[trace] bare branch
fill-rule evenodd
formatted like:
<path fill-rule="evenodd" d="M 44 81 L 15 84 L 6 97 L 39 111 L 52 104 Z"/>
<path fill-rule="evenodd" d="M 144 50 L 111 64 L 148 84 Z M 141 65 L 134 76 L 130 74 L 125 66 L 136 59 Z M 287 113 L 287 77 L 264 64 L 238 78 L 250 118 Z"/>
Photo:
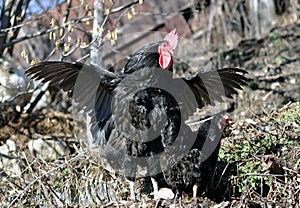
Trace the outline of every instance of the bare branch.
<path fill-rule="evenodd" d="M 19 22 L 23 22 L 24 19 L 26 15 L 26 11 L 28 7 L 30 0 L 26 0 L 25 4 L 23 1 L 19 1 L 19 3 L 16 8 L 13 15 L 12 16 L 13 22 L 12 26 L 14 26 L 18 25 Z M 21 28 L 16 28 L 14 31 L 12 36 L 11 36 L 9 41 L 16 39 L 18 35 Z M 8 52 L 11 56 L 13 53 L 13 49 L 14 45 L 12 45 L 8 48 Z M 24 6 L 24 8 L 21 7 Z"/>
<path fill-rule="evenodd" d="M 0 29 L 7 28 L 9 28 L 11 26 L 10 21 L 10 16 L 13 5 L 14 0 L 5 0 L 7 1 L 2 1 L 2 9 L 0 21 L 1 21 Z M 6 41 L 7 37 L 7 33 L 2 33 L 0 37 L 0 54 L 2 54 L 5 48 L 3 46 Z"/>
<path fill-rule="evenodd" d="M 111 10 L 110 14 L 119 12 L 127 8 L 131 7 L 131 6 L 136 4 L 139 3 L 139 0 L 135 0 L 135 1 L 129 3 L 121 6 L 112 10 Z"/>
<path fill-rule="evenodd" d="M 69 17 L 70 11 L 72 0 L 67 0 L 67 5 L 66 12 L 63 18 L 63 25 L 67 25 L 67 21 Z M 64 33 L 64 29 L 60 30 L 63 32 L 61 33 Z M 64 34 L 60 34 L 60 37 L 64 36 L 62 35 Z"/>
<path fill-rule="evenodd" d="M 3 48 L 5 48 L 23 41 L 26 40 L 33 38 L 49 33 L 49 32 L 53 32 L 58 30 L 62 28 L 63 26 L 56 28 L 52 28 L 37 32 L 32 34 L 26 35 L 17 39 L 13 40 L 10 41 L 10 42 L 3 44 Z M 68 21 L 67 24 L 82 23 L 89 21 L 93 19 L 93 17 L 89 17 L 85 18 Z"/>
<path fill-rule="evenodd" d="M 12 45 L 23 41 L 26 40 L 40 36 L 48 33 L 52 31 L 56 31 L 56 29 L 50 28 L 52 29 L 48 29 L 41 31 L 31 34 L 27 35 L 17 39 L 11 40 L 10 42 L 3 44 L 2 48 L 3 46 L 3 48 L 10 47 Z"/>

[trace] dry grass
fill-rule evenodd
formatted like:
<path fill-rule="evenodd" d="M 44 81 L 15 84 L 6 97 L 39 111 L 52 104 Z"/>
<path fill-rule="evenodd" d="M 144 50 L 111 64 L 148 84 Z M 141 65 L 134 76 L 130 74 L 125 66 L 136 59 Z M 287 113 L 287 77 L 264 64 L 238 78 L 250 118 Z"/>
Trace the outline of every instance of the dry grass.
<path fill-rule="evenodd" d="M 253 117 L 243 121 L 232 123 L 229 134 L 222 144 L 221 161 L 226 161 L 236 165 L 236 172 L 231 172 L 230 168 L 218 170 L 224 174 L 214 178 L 219 182 L 220 177 L 223 181 L 219 184 L 220 190 L 227 190 L 229 186 L 231 191 L 226 193 L 232 206 L 250 206 L 255 205 L 262 206 L 266 204 L 283 207 L 294 206 L 299 206 L 300 170 L 299 156 L 300 152 L 299 138 L 300 132 L 299 103 L 285 105 L 282 109 L 261 116 L 253 115 Z M 73 131 L 73 153 L 55 161 L 45 161 L 41 158 L 31 154 L 24 143 L 16 152 L 23 171 L 20 177 L 11 178 L 5 177 L 1 180 L 0 199 L 3 207 L 24 207 L 41 205 L 46 206 L 70 206 L 74 207 L 107 205 L 108 206 L 128 206 L 132 204 L 128 198 L 129 194 L 127 182 L 122 175 L 116 175 L 104 170 L 97 160 L 89 154 L 89 150 L 85 149 L 74 139 L 75 135 Z M 51 125 L 59 120 L 63 123 L 69 123 L 66 139 L 71 138 L 69 129 L 71 125 L 75 129 L 77 124 L 70 116 L 51 112 L 45 116 L 44 120 L 39 121 L 41 126 L 46 119 Z M 143 204 L 150 207 L 156 203 L 148 193 L 139 192 L 140 202 L 135 203 L 136 207 Z M 216 203 L 199 197 L 198 202 L 188 197 L 184 197 L 183 204 L 201 204 L 206 203 L 210 205 Z M 61 135 L 64 131 L 58 123 L 51 128 L 58 130 Z M 225 175 L 230 173 L 231 177 L 227 177 L 227 182 Z M 49 134 L 48 130 L 45 134 Z"/>
<path fill-rule="evenodd" d="M 230 135 L 223 141 L 222 150 L 220 154 L 221 160 L 235 165 L 230 169 L 226 171 L 231 172 L 231 185 L 230 199 L 236 199 L 235 206 L 256 206 L 263 207 L 267 205 L 274 207 L 295 207 L 299 206 L 300 195 L 299 191 L 300 185 L 300 108 L 300 103 L 290 103 L 275 111 L 260 116 L 255 115 L 243 121 L 232 124 Z"/>

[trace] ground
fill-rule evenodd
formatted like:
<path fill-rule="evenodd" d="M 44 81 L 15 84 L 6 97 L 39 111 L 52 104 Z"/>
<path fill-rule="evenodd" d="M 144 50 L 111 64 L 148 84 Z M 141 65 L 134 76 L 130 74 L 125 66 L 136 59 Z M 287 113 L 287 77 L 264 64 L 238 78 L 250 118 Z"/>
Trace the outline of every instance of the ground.
<path fill-rule="evenodd" d="M 216 52 L 214 57 L 228 66 L 238 65 L 246 69 L 249 73 L 249 84 L 234 100 L 234 111 L 230 113 L 231 122 L 227 132 L 227 137 L 223 139 L 213 183 L 209 193 L 205 193 L 194 199 L 184 193 L 181 204 L 185 207 L 263 207 L 268 206 L 275 207 L 299 207 L 300 195 L 300 95 L 300 60 L 299 25 L 295 24 L 289 26 L 276 28 L 266 37 L 260 40 L 251 40 L 241 42 L 237 48 L 222 53 Z M 85 125 L 83 117 L 69 113 L 64 113 L 48 109 L 42 109 L 29 115 L 23 114 L 16 120 L 2 120 L 0 128 L 0 147 L 7 150 L 8 157 L 1 157 L 1 184 L 0 193 L 1 205 L 5 207 L 10 206 L 24 207 L 41 205 L 77 207 L 88 206 L 121 207 L 152 207 L 156 204 L 162 207 L 178 206 L 178 199 L 175 206 L 173 200 L 162 200 L 158 202 L 152 199 L 148 181 L 138 181 L 138 202 L 132 202 L 129 198 L 128 184 L 122 175 L 111 173 L 102 168 L 101 161 L 97 155 L 97 148 L 91 151 L 84 148 L 87 142 L 80 139 L 80 133 L 84 132 Z M 21 175 L 13 175 L 3 163 L 11 165 L 18 168 L 13 171 Z M 10 118 L 7 112 L 3 111 L 1 117 Z M 38 149 L 42 145 L 48 145 L 48 149 Z M 74 131 L 81 128 L 81 132 Z M 36 142 L 42 138 L 41 143 Z M 61 152 L 58 147 L 65 150 Z M 12 140 L 16 145 L 11 145 Z M 42 153 L 47 150 L 47 154 Z"/>

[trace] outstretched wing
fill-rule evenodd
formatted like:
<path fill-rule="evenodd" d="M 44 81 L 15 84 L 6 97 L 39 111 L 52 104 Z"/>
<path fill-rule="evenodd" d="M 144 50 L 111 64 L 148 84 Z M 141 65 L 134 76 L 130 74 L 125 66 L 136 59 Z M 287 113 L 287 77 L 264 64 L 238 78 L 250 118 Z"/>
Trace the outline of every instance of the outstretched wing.
<path fill-rule="evenodd" d="M 79 107 L 85 111 L 90 113 L 90 115 L 95 116 L 97 121 L 101 122 L 107 119 L 111 113 L 111 108 L 112 92 L 113 90 L 121 79 L 115 74 L 104 69 L 93 66 L 80 63 L 74 63 L 54 61 L 50 61 L 48 62 L 42 62 L 32 66 L 26 70 L 26 75 L 32 75 L 32 79 L 42 80 L 43 83 L 50 81 L 50 84 L 56 86 L 66 92 L 78 103 Z"/>
<path fill-rule="evenodd" d="M 215 105 L 216 102 L 223 102 L 225 97 L 229 98 L 233 98 L 233 95 L 239 93 L 236 91 L 243 88 L 240 87 L 247 84 L 247 78 L 243 75 L 248 73 L 244 70 L 239 68 L 223 68 L 221 69 L 213 70 L 204 72 L 200 72 L 196 74 L 187 77 L 183 79 L 188 85 L 192 91 L 196 99 L 199 108 L 205 107 L 205 104 L 211 105 Z"/>

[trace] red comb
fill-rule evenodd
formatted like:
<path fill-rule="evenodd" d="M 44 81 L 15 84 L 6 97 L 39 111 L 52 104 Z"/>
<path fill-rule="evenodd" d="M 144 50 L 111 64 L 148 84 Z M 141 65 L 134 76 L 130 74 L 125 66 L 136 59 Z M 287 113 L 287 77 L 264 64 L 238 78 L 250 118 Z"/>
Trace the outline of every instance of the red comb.
<path fill-rule="evenodd" d="M 176 46 L 177 48 L 178 40 L 178 33 L 176 32 L 176 28 L 174 29 L 168 33 L 164 39 L 165 40 L 169 42 L 170 46 L 169 50 L 175 50 Z"/>

